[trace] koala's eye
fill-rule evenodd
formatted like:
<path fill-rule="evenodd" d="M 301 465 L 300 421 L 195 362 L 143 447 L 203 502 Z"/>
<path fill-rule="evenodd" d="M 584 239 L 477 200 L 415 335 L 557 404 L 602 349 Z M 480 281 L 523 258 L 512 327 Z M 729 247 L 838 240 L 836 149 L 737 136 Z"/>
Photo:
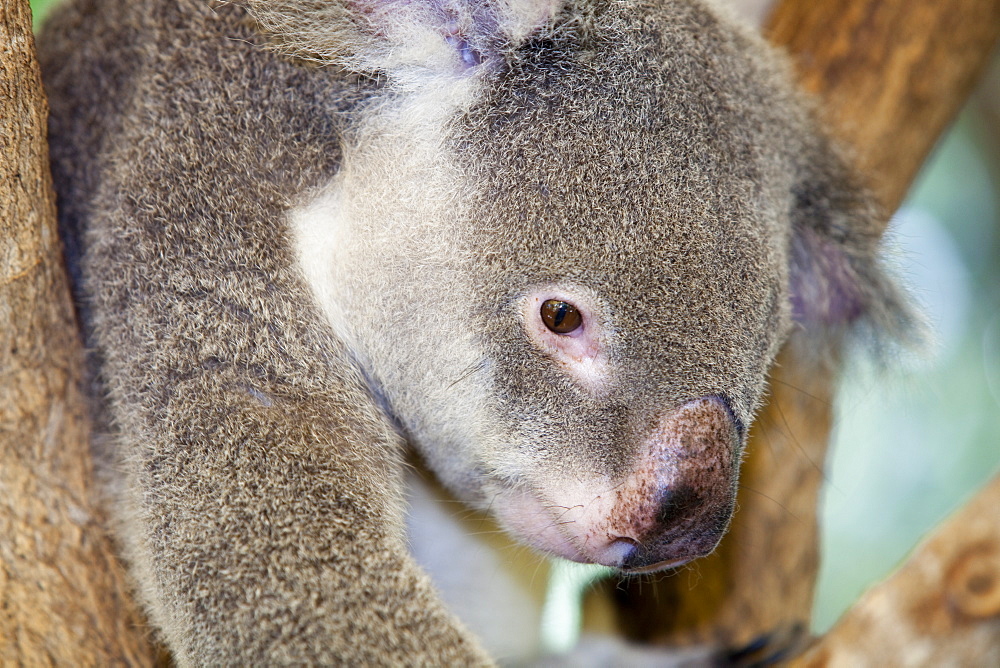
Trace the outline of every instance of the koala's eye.
<path fill-rule="evenodd" d="M 543 321 L 547 328 L 556 334 L 567 334 L 579 328 L 582 324 L 582 316 L 576 307 L 566 302 L 557 300 L 547 300 L 542 304 L 540 313 Z"/>

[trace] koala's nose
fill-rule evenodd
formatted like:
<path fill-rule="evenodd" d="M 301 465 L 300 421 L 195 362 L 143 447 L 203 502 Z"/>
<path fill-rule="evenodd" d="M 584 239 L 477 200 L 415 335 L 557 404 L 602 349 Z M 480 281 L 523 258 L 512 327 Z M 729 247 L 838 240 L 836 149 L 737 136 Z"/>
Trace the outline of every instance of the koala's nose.
<path fill-rule="evenodd" d="M 681 493 L 682 503 L 670 493 L 663 503 L 654 523 L 642 528 L 641 520 L 633 527 L 615 527 L 635 535 L 618 535 L 609 531 L 606 542 L 599 539 L 590 541 L 595 562 L 615 566 L 623 570 L 633 572 L 651 572 L 682 565 L 696 558 L 709 554 L 715 547 L 724 533 L 729 521 L 731 504 L 710 511 L 705 517 L 706 504 L 697 497 Z"/>
<path fill-rule="evenodd" d="M 678 524 L 688 517 L 697 513 L 704 504 L 704 499 L 690 486 L 677 485 L 666 489 L 660 494 L 659 506 L 656 512 L 655 520 L 659 526 L 669 526 Z"/>
<path fill-rule="evenodd" d="M 623 485 L 618 489 L 615 501 L 596 537 L 606 558 L 620 556 L 619 568 L 632 571 L 653 570 L 675 566 L 711 552 L 724 534 L 734 508 L 740 444 L 738 430 L 726 404 L 716 397 L 706 397 L 687 403 L 663 417 L 642 444 L 636 465 Z"/>
<path fill-rule="evenodd" d="M 627 563 L 634 558 L 641 548 L 638 542 L 631 537 L 610 535 L 607 542 L 603 546 L 597 545 L 594 556 L 594 562 L 609 565 L 617 565 Z"/>

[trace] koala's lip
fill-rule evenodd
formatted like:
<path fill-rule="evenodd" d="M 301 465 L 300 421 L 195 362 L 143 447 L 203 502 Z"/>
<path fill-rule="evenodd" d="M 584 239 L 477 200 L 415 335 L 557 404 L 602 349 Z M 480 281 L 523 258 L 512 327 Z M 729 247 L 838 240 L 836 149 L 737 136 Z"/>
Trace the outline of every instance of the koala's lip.
<path fill-rule="evenodd" d="M 688 557 L 684 558 L 667 560 L 653 564 L 645 566 L 633 568 L 620 568 L 619 571 L 624 574 L 633 575 L 652 573 L 680 567 L 694 560 L 697 557 Z"/>
<path fill-rule="evenodd" d="M 524 489 L 512 490 L 508 489 L 495 494 L 490 509 L 505 529 L 536 549 L 564 559 L 580 563 L 601 563 L 601 559 L 595 559 L 583 552 L 561 527 L 559 522 L 554 520 L 549 505 L 543 502 L 540 497 Z M 615 562 L 602 564 L 612 567 L 621 565 L 621 556 Z"/>
<path fill-rule="evenodd" d="M 571 522 L 566 525 L 554 520 L 550 509 L 551 505 L 542 501 L 540 497 L 525 490 L 509 490 L 495 495 L 492 509 L 497 518 L 506 529 L 534 548 L 573 562 L 605 566 L 630 574 L 657 571 L 679 566 L 705 554 L 683 551 L 667 560 L 631 567 L 626 565 L 637 557 L 642 558 L 634 541 L 612 541 L 601 547 L 590 546 L 585 536 L 575 535 L 565 527 L 574 526 L 576 522 Z"/>
<path fill-rule="evenodd" d="M 712 539 L 705 541 L 682 540 L 671 549 L 660 546 L 659 553 L 670 558 L 650 563 L 645 563 L 651 555 L 632 541 L 617 540 L 600 547 L 588 544 L 586 536 L 574 535 L 558 522 L 554 521 L 539 498 L 532 494 L 521 493 L 508 495 L 500 494 L 495 497 L 493 510 L 501 524 L 509 531 L 534 548 L 561 558 L 579 563 L 600 565 L 615 569 L 625 575 L 652 573 L 679 567 L 711 552 L 722 535 L 722 531 L 711 533 Z"/>

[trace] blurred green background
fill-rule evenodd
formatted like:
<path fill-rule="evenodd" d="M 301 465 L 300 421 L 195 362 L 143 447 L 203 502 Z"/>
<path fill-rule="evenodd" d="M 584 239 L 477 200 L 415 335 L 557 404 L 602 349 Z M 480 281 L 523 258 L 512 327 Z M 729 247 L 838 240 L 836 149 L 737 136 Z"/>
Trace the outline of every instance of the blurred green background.
<path fill-rule="evenodd" d="M 843 381 L 838 402 L 838 425 L 827 471 L 822 510 L 823 565 L 817 592 L 815 630 L 824 631 L 868 586 L 886 576 L 926 532 L 957 507 L 1000 468 L 1000 162 L 1000 63 L 998 59 L 957 121 L 933 153 L 892 225 L 892 235 L 899 252 L 900 266 L 932 320 L 939 339 L 931 355 L 922 360 L 908 360 L 889 376 L 872 373 L 859 361 Z M 32 0 L 36 22 L 58 0 Z"/>
<path fill-rule="evenodd" d="M 60 0 L 31 0 L 30 3 L 32 8 L 35 28 L 37 28 L 47 12 L 53 6 L 57 4 Z"/>

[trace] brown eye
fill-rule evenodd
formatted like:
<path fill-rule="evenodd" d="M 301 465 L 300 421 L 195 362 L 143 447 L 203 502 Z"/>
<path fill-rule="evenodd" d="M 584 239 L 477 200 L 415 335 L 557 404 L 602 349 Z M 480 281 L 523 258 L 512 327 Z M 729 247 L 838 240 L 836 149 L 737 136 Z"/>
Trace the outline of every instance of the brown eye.
<path fill-rule="evenodd" d="M 543 321 L 547 328 L 556 334 L 567 334 L 579 328 L 582 324 L 582 316 L 576 307 L 566 302 L 557 300 L 547 300 L 542 304 L 540 313 Z"/>

